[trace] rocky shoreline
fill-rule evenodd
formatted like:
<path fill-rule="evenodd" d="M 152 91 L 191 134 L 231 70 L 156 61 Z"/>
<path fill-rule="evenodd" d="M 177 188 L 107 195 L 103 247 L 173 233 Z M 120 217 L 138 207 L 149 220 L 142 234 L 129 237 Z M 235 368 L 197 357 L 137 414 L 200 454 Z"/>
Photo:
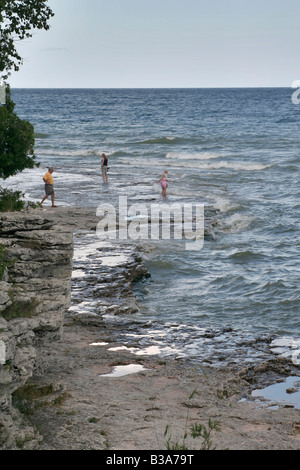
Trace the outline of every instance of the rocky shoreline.
<path fill-rule="evenodd" d="M 105 315 L 131 314 L 138 306 L 131 285 L 148 274 L 135 247 L 129 243 L 118 245 L 103 244 L 99 249 L 101 256 L 95 260 L 88 251 L 98 219 L 93 209 L 57 207 L 0 216 L 0 242 L 5 248 L 7 267 L 1 282 L 0 301 L 0 341 L 5 344 L 5 359 L 0 365 L 0 449 L 5 450 L 23 449 L 28 450 L 165 450 L 169 447 L 182 444 L 187 427 L 197 422 L 207 427 L 210 420 L 220 422 L 220 431 L 212 433 L 211 438 L 216 449 L 300 449 L 300 417 L 298 409 L 285 406 L 270 407 L 251 399 L 251 390 L 279 381 L 288 376 L 299 376 L 299 367 L 285 358 L 276 358 L 256 365 L 224 368 L 212 368 L 207 365 L 191 363 L 182 358 L 175 360 L 147 354 L 132 345 L 125 345 L 117 339 L 120 325 L 105 321 Z M 200 449 L 203 444 L 202 439 L 189 437 L 184 441 L 187 449 Z M 117 366 L 128 367 L 132 373 L 118 376 L 114 374 Z M 77 238 L 83 251 L 73 257 Z M 77 279 L 72 288 L 71 275 Z"/>

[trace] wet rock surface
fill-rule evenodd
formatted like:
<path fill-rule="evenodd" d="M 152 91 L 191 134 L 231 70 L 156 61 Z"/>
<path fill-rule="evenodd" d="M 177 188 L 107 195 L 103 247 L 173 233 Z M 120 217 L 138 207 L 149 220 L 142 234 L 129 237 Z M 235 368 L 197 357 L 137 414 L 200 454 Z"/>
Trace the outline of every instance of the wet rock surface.
<path fill-rule="evenodd" d="M 217 449 L 299 449 L 299 409 L 279 407 L 273 410 L 258 404 L 250 399 L 253 388 L 268 382 L 274 368 L 284 369 L 284 373 L 291 373 L 290 364 L 285 359 L 263 364 L 259 372 L 252 370 L 212 369 L 200 363 L 196 365 L 182 360 L 164 359 L 158 356 L 145 354 L 137 348 L 129 348 L 114 340 L 115 335 L 114 326 L 85 324 L 80 325 L 70 319 L 65 325 L 63 341 L 57 343 L 54 350 L 44 350 L 43 354 L 48 355 L 48 367 L 43 376 L 34 378 L 33 384 L 38 387 L 55 383 L 60 385 L 60 399 L 54 394 L 48 395 L 42 407 L 37 399 L 31 406 L 36 409 L 30 420 L 44 436 L 39 448 L 43 450 L 63 449 L 68 450 L 149 450 L 153 449 L 167 450 L 168 441 L 173 445 L 182 441 L 187 426 L 197 423 L 207 426 L 210 419 L 220 422 L 221 431 L 212 433 L 212 440 Z M 185 443 L 188 449 L 201 449 L 202 441 L 189 437 Z M 117 366 L 129 369 L 125 375 L 117 375 Z M 257 381 L 253 382 L 253 378 L 257 373 Z"/>

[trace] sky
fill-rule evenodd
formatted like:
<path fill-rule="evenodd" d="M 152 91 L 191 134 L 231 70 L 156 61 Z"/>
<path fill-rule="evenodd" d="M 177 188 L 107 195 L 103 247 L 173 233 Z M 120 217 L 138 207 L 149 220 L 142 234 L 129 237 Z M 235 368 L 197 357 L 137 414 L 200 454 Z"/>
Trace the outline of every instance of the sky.
<path fill-rule="evenodd" d="M 300 0 L 48 0 L 48 4 L 56 15 L 50 21 L 50 31 L 35 30 L 33 37 L 18 43 L 18 51 L 25 60 L 19 72 L 13 72 L 9 80 L 11 87 L 20 88 L 158 88 L 289 87 L 300 78 L 299 46 L 300 42 Z"/>

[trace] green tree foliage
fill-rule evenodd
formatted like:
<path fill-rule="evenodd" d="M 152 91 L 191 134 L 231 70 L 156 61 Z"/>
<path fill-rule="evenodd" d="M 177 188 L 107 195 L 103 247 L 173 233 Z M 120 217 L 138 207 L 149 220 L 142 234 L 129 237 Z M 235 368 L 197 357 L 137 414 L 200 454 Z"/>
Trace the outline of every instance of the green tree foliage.
<path fill-rule="evenodd" d="M 0 106 L 0 177 L 4 179 L 28 168 L 32 168 L 36 165 L 34 151 L 34 129 L 31 123 L 20 119 L 14 111 L 15 105 L 11 99 L 9 86 L 6 90 L 6 105 Z"/>
<path fill-rule="evenodd" d="M 32 29 L 40 29 L 49 30 L 48 20 L 54 15 L 52 11 L 47 5 L 47 0 L 0 0 L 0 77 L 6 80 L 10 74 L 10 70 L 18 71 L 19 67 L 22 63 L 22 59 L 18 53 L 16 47 L 16 43 L 21 40 L 32 37 Z"/>
<path fill-rule="evenodd" d="M 34 29 L 49 29 L 49 20 L 54 14 L 47 5 L 47 0 L 0 0 L 0 80 L 6 80 L 10 74 L 11 70 L 18 71 L 19 67 L 22 63 L 22 59 L 18 53 L 16 46 L 19 41 L 31 37 Z M 28 122 L 19 118 L 14 112 L 14 104 L 11 99 L 9 86 L 7 86 L 6 93 L 6 104 L 0 107 L 0 178 L 6 178 L 26 169 L 35 167 L 34 142 L 34 130 L 32 125 Z"/>

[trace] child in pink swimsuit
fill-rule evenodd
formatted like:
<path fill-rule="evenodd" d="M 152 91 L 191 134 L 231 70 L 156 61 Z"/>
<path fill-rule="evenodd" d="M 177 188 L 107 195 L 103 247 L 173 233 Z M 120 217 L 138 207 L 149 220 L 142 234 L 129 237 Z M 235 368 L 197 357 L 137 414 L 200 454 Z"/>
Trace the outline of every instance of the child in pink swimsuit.
<path fill-rule="evenodd" d="M 166 169 L 164 173 L 158 182 L 160 182 L 162 189 L 162 195 L 165 196 L 168 185 L 167 183 L 172 181 L 167 179 L 167 176 L 168 172 Z"/>

